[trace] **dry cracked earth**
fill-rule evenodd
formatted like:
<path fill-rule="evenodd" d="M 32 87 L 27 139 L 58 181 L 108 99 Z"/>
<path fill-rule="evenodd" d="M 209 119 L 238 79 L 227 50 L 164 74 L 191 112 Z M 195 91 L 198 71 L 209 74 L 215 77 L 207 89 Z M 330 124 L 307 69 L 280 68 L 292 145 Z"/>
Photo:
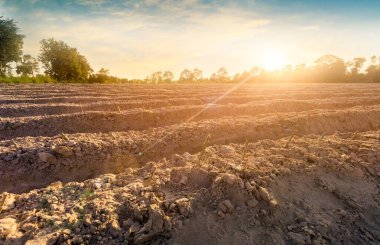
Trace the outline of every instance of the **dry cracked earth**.
<path fill-rule="evenodd" d="M 0 244 L 236 244 L 380 244 L 380 84 L 272 84 L 266 85 L 194 84 L 190 85 L 0 85 Z"/>

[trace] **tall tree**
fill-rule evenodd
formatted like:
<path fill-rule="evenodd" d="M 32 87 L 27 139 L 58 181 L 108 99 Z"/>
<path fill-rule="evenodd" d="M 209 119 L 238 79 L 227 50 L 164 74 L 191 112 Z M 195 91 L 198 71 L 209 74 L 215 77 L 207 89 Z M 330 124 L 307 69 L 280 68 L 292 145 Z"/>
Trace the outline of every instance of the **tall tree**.
<path fill-rule="evenodd" d="M 150 81 L 151 82 L 157 84 L 162 82 L 163 80 L 163 73 L 162 71 L 159 71 L 152 73 L 149 79 Z"/>
<path fill-rule="evenodd" d="M 343 59 L 333 55 L 324 55 L 315 61 L 315 65 L 316 77 L 314 77 L 318 80 L 315 82 L 344 82 L 346 79 L 346 65 Z"/>
<path fill-rule="evenodd" d="M 9 63 L 20 61 L 22 53 L 23 41 L 24 36 L 19 33 L 19 29 L 13 19 L 5 19 L 0 16 L 0 76 L 5 76 L 6 72 L 9 67 Z"/>
<path fill-rule="evenodd" d="M 366 71 L 367 73 L 367 77 L 369 82 L 380 82 L 380 57 L 372 56 L 371 59 L 371 64 L 367 67 Z"/>
<path fill-rule="evenodd" d="M 166 82 L 172 82 L 173 78 L 174 78 L 174 74 L 170 71 L 165 71 L 163 74 L 163 80 Z"/>
<path fill-rule="evenodd" d="M 191 82 L 192 80 L 192 73 L 189 69 L 185 69 L 180 73 L 180 77 L 179 80 L 183 82 Z"/>
<path fill-rule="evenodd" d="M 216 73 L 216 77 L 218 81 L 223 82 L 227 81 L 229 80 L 228 71 L 227 72 L 226 68 L 222 67 L 221 68 L 220 67 Z"/>
<path fill-rule="evenodd" d="M 16 69 L 16 73 L 25 76 L 33 76 L 36 71 L 37 73 L 38 69 L 38 62 L 35 58 L 28 54 L 24 55 L 23 54 L 22 61 L 17 65 Z"/>
<path fill-rule="evenodd" d="M 200 81 L 203 79 L 203 73 L 199 68 L 198 70 L 197 68 L 193 70 L 193 81 L 199 82 Z"/>
<path fill-rule="evenodd" d="M 77 49 L 69 47 L 67 44 L 62 41 L 58 41 L 52 38 L 50 39 L 43 39 L 41 42 L 41 53 L 39 59 L 42 63 L 45 69 L 45 73 L 51 76 L 59 81 L 82 81 L 87 80 L 92 70 L 86 58 L 77 51 Z"/>

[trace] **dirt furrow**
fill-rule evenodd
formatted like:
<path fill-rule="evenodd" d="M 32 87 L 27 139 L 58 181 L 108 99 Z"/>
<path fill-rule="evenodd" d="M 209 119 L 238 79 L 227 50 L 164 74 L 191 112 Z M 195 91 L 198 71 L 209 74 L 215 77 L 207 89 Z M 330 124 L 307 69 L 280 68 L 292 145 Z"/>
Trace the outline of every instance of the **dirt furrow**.
<path fill-rule="evenodd" d="M 250 117 L 240 117 L 206 120 L 161 128 L 154 128 L 143 131 L 131 131 L 123 133 L 62 135 L 54 137 L 20 138 L 12 140 L 1 141 L 0 154 L 0 191 L 22 192 L 32 188 L 44 186 L 53 181 L 60 180 L 64 182 L 81 180 L 105 173 L 114 173 L 122 171 L 127 167 L 138 166 L 147 162 L 170 156 L 175 153 L 180 154 L 186 152 L 192 153 L 202 151 L 207 145 L 218 144 L 252 142 L 264 139 L 276 139 L 291 136 L 287 142 L 291 142 L 293 137 L 311 134 L 326 135 L 332 134 L 336 132 L 349 132 L 364 131 L 380 129 L 380 108 L 365 109 L 355 108 L 350 110 L 322 111 L 292 113 L 266 116 Z"/>
<path fill-rule="evenodd" d="M 135 130 L 143 130 L 152 127 L 157 127 L 181 123 L 187 121 L 192 121 L 230 116 L 255 115 L 268 113 L 289 112 L 295 112 L 319 109 L 335 109 L 348 108 L 360 104 L 354 101 L 351 103 L 348 101 L 338 103 L 332 102 L 311 103 L 303 101 L 281 101 L 256 105 L 257 104 L 227 105 L 212 105 L 204 106 L 200 105 L 167 107 L 148 110 L 140 108 L 117 112 L 88 112 L 69 114 L 19 118 L 3 118 L 0 122 L 0 139 L 8 139 L 27 136 L 53 136 L 62 133 L 86 133 L 109 132 Z M 378 104 L 378 100 L 375 100 L 368 104 Z M 369 105 L 362 105 L 366 107 Z"/>

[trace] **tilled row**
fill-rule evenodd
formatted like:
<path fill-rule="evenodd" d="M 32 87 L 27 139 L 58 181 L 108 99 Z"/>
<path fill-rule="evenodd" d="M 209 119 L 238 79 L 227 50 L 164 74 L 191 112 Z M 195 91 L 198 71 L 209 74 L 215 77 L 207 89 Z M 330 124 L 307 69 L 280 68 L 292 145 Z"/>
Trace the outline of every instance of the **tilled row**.
<path fill-rule="evenodd" d="M 55 182 L 45 188 L 18 195 L 3 193 L 0 200 L 0 242 L 7 244 L 22 244 L 28 242 L 32 244 L 203 244 L 287 244 L 376 244 L 380 242 L 379 203 L 380 156 L 379 131 L 360 133 L 346 133 L 323 137 L 317 136 L 296 137 L 277 140 L 265 140 L 254 143 L 219 145 L 208 147 L 193 155 L 186 153 L 146 164 L 140 168 L 129 169 L 119 174 L 107 174 L 81 182 L 72 182 L 64 185 L 60 182 Z"/>
<path fill-rule="evenodd" d="M 50 138 L 46 137 L 28 137 L 2 141 L 0 145 L 0 191 L 22 192 L 36 187 L 40 187 L 57 180 L 65 181 L 81 180 L 105 173 L 113 173 L 121 171 L 126 167 L 137 166 L 150 161 L 168 157 L 175 153 L 192 152 L 202 151 L 207 145 L 234 142 L 252 142 L 263 139 L 276 139 L 288 136 L 292 137 L 310 134 L 327 135 L 337 132 L 350 132 L 374 130 L 380 128 L 380 108 L 353 108 L 349 110 L 313 111 L 273 115 L 264 115 L 253 117 L 244 117 L 222 118 L 182 124 L 159 128 L 153 128 L 142 131 L 134 131 L 105 134 L 82 134 L 68 135 L 64 134 Z"/>
<path fill-rule="evenodd" d="M 0 121 L 0 139 L 10 139 L 18 137 L 33 136 L 52 136 L 64 133 L 87 133 L 110 132 L 134 130 L 143 130 L 152 127 L 159 127 L 197 120 L 217 118 L 229 116 L 234 117 L 246 115 L 258 115 L 268 113 L 275 113 L 280 116 L 278 112 L 298 112 L 319 109 L 329 109 L 350 108 L 350 107 L 363 104 L 364 107 L 371 108 L 368 104 L 379 104 L 379 99 L 362 101 L 350 101 L 346 99 L 340 102 L 321 101 L 314 103 L 306 101 L 278 101 L 261 104 L 254 104 L 256 103 L 235 105 L 234 104 L 220 105 L 216 104 L 200 105 L 176 106 L 152 109 L 133 109 L 124 111 L 108 112 L 86 112 L 80 113 L 19 118 L 5 118 Z M 372 108 L 379 109 L 379 106 L 372 106 Z"/>
<path fill-rule="evenodd" d="M 347 101 L 348 105 L 373 105 L 380 101 L 380 96 L 373 94 L 370 96 L 363 95 L 357 96 L 341 94 L 337 95 L 334 94 L 321 96 L 313 95 L 313 101 L 308 100 L 308 96 L 298 94 L 296 99 L 291 95 L 282 95 L 272 95 L 268 96 L 262 95 L 230 95 L 223 97 L 210 98 L 210 96 L 200 96 L 188 98 L 180 97 L 167 97 L 163 99 L 154 98 L 136 99 L 128 99 L 120 98 L 102 101 L 100 97 L 94 98 L 89 98 L 91 102 L 89 103 L 82 101 L 75 103 L 44 103 L 40 100 L 38 104 L 32 103 L 26 103 L 8 104 L 0 105 L 0 117 L 25 117 L 45 115 L 54 115 L 93 111 L 117 111 L 140 108 L 151 109 L 168 106 L 195 105 L 206 105 L 215 102 L 219 105 L 230 104 L 228 103 L 239 104 L 253 103 L 260 104 L 267 104 L 275 102 L 290 103 L 294 102 L 323 103 L 343 103 Z M 76 99 L 81 100 L 84 98 L 77 98 Z"/>

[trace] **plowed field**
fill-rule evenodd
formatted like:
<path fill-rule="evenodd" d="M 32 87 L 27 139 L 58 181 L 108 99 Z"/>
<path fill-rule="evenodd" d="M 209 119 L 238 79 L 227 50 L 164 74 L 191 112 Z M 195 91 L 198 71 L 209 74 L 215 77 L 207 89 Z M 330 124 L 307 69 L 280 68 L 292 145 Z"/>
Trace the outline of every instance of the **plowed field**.
<path fill-rule="evenodd" d="M 0 244 L 335 244 L 380 244 L 380 84 L 246 84 L 238 86 L 234 84 L 123 85 L 0 85 Z"/>

